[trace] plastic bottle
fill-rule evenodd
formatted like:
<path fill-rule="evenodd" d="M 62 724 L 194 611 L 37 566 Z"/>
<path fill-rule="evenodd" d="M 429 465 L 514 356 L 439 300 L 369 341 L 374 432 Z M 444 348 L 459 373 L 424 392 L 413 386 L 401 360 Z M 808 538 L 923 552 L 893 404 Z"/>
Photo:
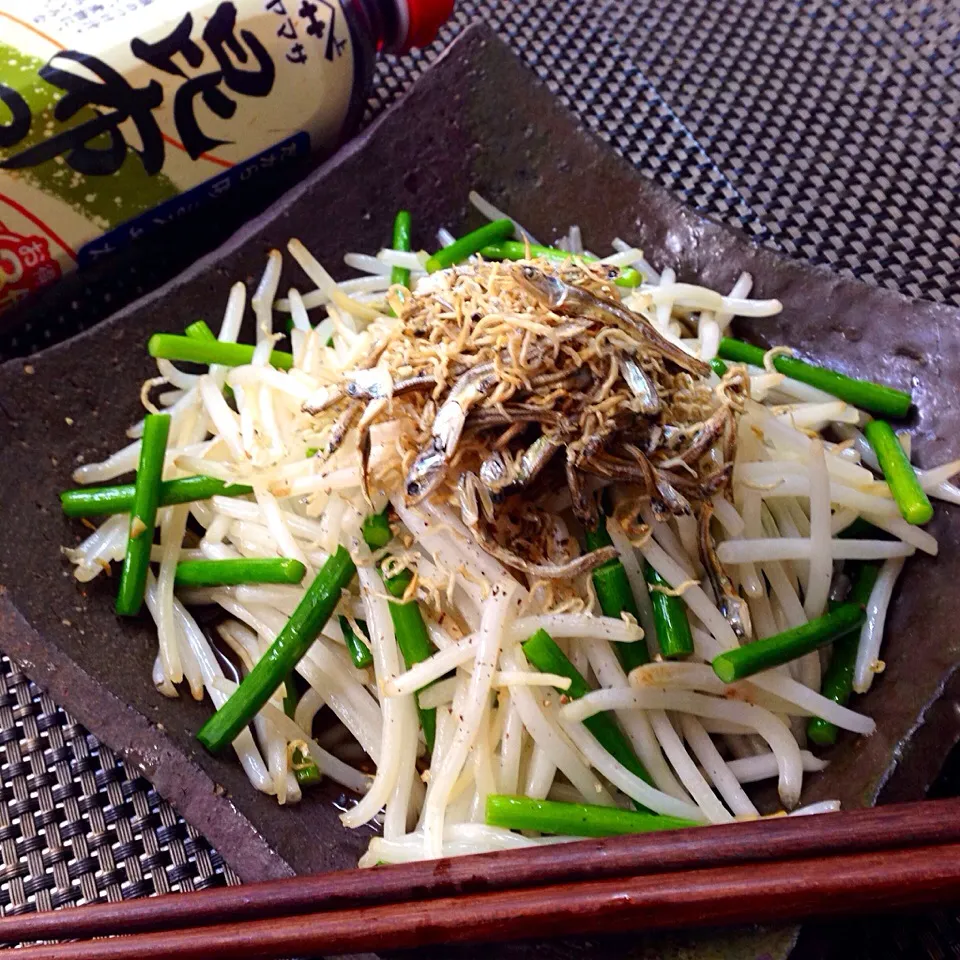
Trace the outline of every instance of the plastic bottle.
<path fill-rule="evenodd" d="M 76 267 L 83 268 L 208 205 L 229 200 L 260 179 L 276 178 L 305 154 L 328 153 L 351 136 L 360 122 L 378 51 L 401 52 L 430 43 L 452 11 L 454 0 L 80 0 L 0 0 L 0 311 Z"/>

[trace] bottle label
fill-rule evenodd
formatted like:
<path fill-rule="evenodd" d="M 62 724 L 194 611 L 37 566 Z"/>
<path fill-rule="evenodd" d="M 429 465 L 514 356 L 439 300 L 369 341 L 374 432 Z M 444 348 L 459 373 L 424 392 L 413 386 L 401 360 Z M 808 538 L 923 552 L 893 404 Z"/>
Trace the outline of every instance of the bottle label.
<path fill-rule="evenodd" d="M 310 140 L 306 133 L 301 132 L 226 170 L 220 175 L 161 203 L 155 208 L 128 221 L 79 248 L 77 258 L 80 269 L 115 253 L 123 247 L 198 211 L 209 202 L 225 198 L 239 187 L 265 174 L 275 174 L 279 168 L 310 153 Z"/>
<path fill-rule="evenodd" d="M 337 143 L 348 111 L 354 80 L 354 48 L 340 0 L 0 0 L 0 309 L 79 263 L 91 261 L 311 148 L 328 150 Z M 28 266 L 12 239 L 44 245 Z"/>
<path fill-rule="evenodd" d="M 60 264 L 51 252 L 49 240 L 40 232 L 22 234 L 14 232 L 0 221 L 0 310 L 4 304 L 11 305 L 21 298 L 55 280 L 62 275 Z"/>

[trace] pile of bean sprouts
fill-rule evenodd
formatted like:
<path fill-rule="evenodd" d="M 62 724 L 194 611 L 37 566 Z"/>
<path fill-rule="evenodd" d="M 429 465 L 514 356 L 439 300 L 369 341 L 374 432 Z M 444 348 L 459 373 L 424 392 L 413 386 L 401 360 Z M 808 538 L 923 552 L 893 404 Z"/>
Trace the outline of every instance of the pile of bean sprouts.
<path fill-rule="evenodd" d="M 277 299 L 284 257 L 274 250 L 249 304 L 244 283 L 232 286 L 218 340 L 236 342 L 248 308 L 255 319 L 256 348 L 250 365 L 194 373 L 159 359 L 157 378 L 144 385 L 143 404 L 173 417 L 163 479 L 199 474 L 252 486 L 254 493 L 161 508 L 146 598 L 159 638 L 152 680 L 163 696 L 190 695 L 219 707 L 280 632 L 314 575 L 339 544 L 351 551 L 359 574 L 336 612 L 367 624 L 374 667 L 356 669 L 334 616 L 296 668 L 304 688 L 292 717 L 282 710 L 283 687 L 232 746 L 253 787 L 287 805 L 302 799 L 292 765 L 294 747 L 309 755 L 323 774 L 357 796 L 341 817 L 347 827 L 381 823 L 360 865 L 523 847 L 555 841 L 484 824 L 485 797 L 495 793 L 627 807 L 634 801 L 655 812 L 710 824 L 761 815 L 743 784 L 775 778 L 782 809 L 795 814 L 838 809 L 838 802 L 799 807 L 804 776 L 827 765 L 805 747 L 805 718 L 817 716 L 862 737 L 875 731 L 874 720 L 820 695 L 821 653 L 728 686 L 715 675 L 709 661 L 739 643 L 701 568 L 694 518 L 645 516 L 642 536 L 610 516 L 608 530 L 641 612 L 641 623 L 601 616 L 586 575 L 553 596 L 482 548 L 445 494 L 409 503 L 394 463 L 410 453 L 410 424 L 381 413 L 369 432 L 369 466 L 379 481 L 365 490 L 355 429 L 329 459 L 312 455 L 329 436 L 330 419 L 304 411 L 306 401 L 343 379 L 372 348 L 388 309 L 391 267 L 408 268 L 414 293 L 438 287 L 425 271 L 426 254 L 390 250 L 344 257 L 363 276 L 337 283 L 297 240 L 288 249 L 316 288 Z M 860 636 L 853 689 L 864 693 L 883 670 L 880 650 L 890 599 L 907 556 L 938 551 L 934 536 L 903 521 L 864 439 L 861 411 L 769 367 L 746 369 L 750 392 L 738 414 L 732 485 L 712 501 L 719 527 L 718 554 L 748 603 L 756 639 L 769 636 L 822 615 L 845 560 L 875 560 L 883 563 Z M 745 273 L 725 294 L 677 281 L 670 268 L 658 273 L 635 248 L 619 240 L 601 264 L 635 267 L 645 280 L 623 303 L 650 306 L 657 331 L 703 360 L 710 360 L 735 314 L 770 315 L 779 304 L 748 299 L 753 281 Z M 359 533 L 364 516 L 389 505 L 436 653 L 407 670 L 402 665 L 376 560 Z M 651 644 L 652 662 L 626 675 L 615 653 L 616 644 L 639 640 L 651 607 L 641 563 L 647 561 L 686 603 L 696 652 L 684 662 L 663 662 Z M 302 585 L 251 585 L 175 591 L 173 574 L 179 560 L 278 556 L 299 559 L 308 569 Z M 112 516 L 68 554 L 80 582 L 99 576 L 126 553 L 128 517 Z M 561 678 L 539 673 L 525 661 L 520 643 L 544 627 L 594 689 L 578 700 L 565 698 Z M 602 748 L 583 722 L 604 710 L 613 712 L 653 782 L 638 778 Z M 136 469 L 141 425 L 135 425 L 123 450 L 74 472 L 78 483 L 107 483 Z M 929 494 L 960 503 L 950 465 L 917 474 Z M 837 536 L 860 516 L 892 536 L 850 547 Z M 437 708 L 436 746 L 428 757 L 418 722 L 415 694 L 422 708 Z M 294 363 L 288 372 L 268 365 L 288 317 Z M 208 634 L 191 610 L 212 603 L 224 616 Z M 557 517 L 570 519 L 570 496 L 559 491 L 547 506 Z M 577 226 L 560 243 L 577 257 L 585 252 Z M 496 218 L 501 212 L 474 196 L 480 211 Z"/>

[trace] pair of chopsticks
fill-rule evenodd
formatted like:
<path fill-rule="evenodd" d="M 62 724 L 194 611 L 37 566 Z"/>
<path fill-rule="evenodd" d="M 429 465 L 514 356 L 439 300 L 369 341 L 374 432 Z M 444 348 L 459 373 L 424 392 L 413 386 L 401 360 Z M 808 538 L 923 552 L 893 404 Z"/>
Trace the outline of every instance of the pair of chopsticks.
<path fill-rule="evenodd" d="M 24 960 L 153 960 L 157 958 L 272 958 L 588 933 L 793 920 L 808 917 L 912 907 L 960 899 L 960 800 L 945 800 L 809 817 L 784 818 L 547 846 L 446 860 L 335 873 L 0 919 L 0 942 L 77 939 L 81 942 L 21 948 L 16 955 Z"/>

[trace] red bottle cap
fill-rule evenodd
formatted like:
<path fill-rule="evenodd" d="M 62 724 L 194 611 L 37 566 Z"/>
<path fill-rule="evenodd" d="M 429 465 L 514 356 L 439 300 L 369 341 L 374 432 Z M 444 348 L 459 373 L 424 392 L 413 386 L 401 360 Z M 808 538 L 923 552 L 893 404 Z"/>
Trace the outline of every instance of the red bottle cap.
<path fill-rule="evenodd" d="M 435 40 L 441 27 L 451 17 L 456 0 L 406 0 L 409 24 L 406 36 L 399 46 L 397 52 L 404 53 L 415 47 L 425 47 Z"/>

